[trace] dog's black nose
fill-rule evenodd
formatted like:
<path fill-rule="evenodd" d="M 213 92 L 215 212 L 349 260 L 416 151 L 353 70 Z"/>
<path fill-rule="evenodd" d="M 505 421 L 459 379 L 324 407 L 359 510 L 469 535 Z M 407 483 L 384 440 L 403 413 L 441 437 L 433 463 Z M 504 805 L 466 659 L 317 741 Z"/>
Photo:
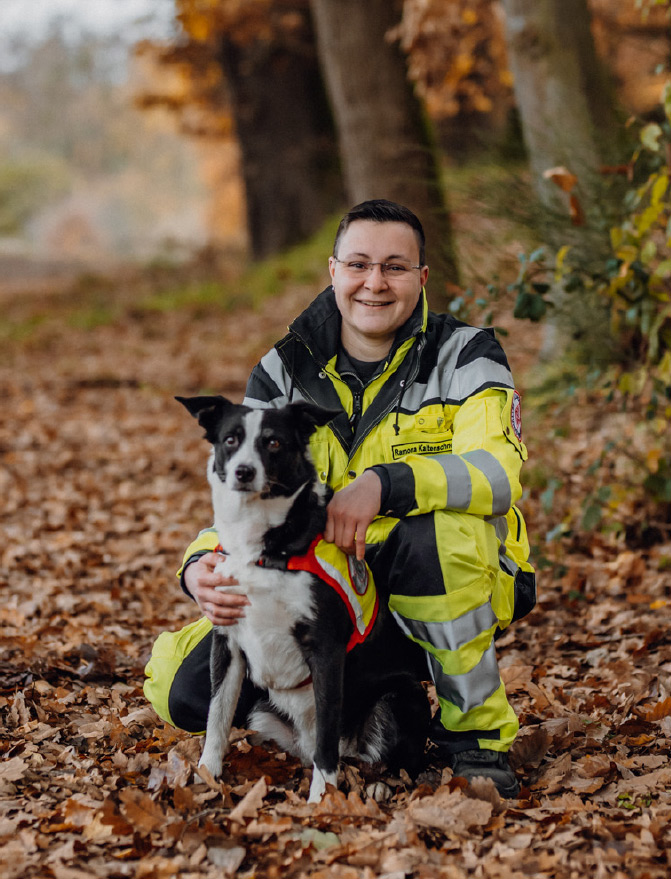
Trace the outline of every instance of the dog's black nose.
<path fill-rule="evenodd" d="M 235 473 L 236 479 L 241 483 L 249 483 L 254 479 L 256 470 L 252 467 L 247 465 L 241 465 L 236 468 Z"/>

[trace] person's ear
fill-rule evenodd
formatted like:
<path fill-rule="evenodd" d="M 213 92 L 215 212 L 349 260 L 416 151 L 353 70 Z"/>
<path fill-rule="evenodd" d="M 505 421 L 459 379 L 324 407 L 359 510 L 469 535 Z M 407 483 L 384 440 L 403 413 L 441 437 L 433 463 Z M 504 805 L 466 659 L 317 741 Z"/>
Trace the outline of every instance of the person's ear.
<path fill-rule="evenodd" d="M 328 262 L 329 271 L 331 278 L 333 282 L 336 264 L 335 258 L 332 255 L 330 258 L 329 256 L 329 264 Z"/>
<path fill-rule="evenodd" d="M 427 265 L 423 265 L 420 271 L 420 286 L 422 287 L 426 286 L 426 284 L 429 274 L 429 268 Z"/>

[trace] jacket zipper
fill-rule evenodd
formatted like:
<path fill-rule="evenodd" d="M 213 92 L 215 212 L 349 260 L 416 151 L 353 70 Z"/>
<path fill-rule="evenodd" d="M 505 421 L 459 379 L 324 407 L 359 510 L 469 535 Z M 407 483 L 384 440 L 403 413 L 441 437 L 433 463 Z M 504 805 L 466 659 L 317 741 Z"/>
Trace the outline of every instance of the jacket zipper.
<path fill-rule="evenodd" d="M 396 395 L 378 417 L 370 426 L 364 436 L 361 437 L 357 443 L 353 445 L 350 451 L 348 460 L 350 461 L 364 440 L 393 410 L 404 390 L 412 384 L 419 373 L 421 354 L 427 338 L 423 336 L 418 339 L 415 361 L 411 372 L 405 380 L 404 384 Z"/>

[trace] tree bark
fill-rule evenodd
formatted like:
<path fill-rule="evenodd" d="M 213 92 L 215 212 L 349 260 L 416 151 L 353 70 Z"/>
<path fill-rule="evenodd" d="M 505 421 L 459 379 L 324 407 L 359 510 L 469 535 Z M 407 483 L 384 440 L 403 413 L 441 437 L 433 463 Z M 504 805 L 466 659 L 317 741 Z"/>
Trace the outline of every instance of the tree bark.
<path fill-rule="evenodd" d="M 534 188 L 545 207 L 557 208 L 559 191 L 552 182 L 543 178 L 543 171 L 556 166 L 565 166 L 579 177 L 582 194 L 588 205 L 594 205 L 604 194 L 599 179 L 600 165 L 623 161 L 621 128 L 616 111 L 612 85 L 597 57 L 590 27 L 590 16 L 586 0 L 501 0 L 505 12 L 509 63 L 514 76 L 514 89 L 532 169 Z"/>
<path fill-rule="evenodd" d="M 334 127 L 323 84 L 312 35 L 308 34 L 299 41 L 255 40 L 244 42 L 222 35 L 219 45 L 218 59 L 224 71 L 241 152 L 247 211 L 247 222 L 252 256 L 258 260 L 308 238 L 342 202 L 343 194 Z M 305 9 L 306 28 L 311 26 Z"/>
<path fill-rule="evenodd" d="M 429 290 L 432 306 L 444 308 L 448 297 L 448 285 L 459 283 L 449 216 L 445 202 L 438 163 L 427 121 L 407 75 L 406 61 L 398 46 L 385 38 L 388 31 L 399 22 L 402 8 L 401 0 L 311 0 L 319 54 L 338 131 L 345 186 L 351 205 L 372 198 L 386 198 L 406 205 L 420 217 L 427 235 L 427 261 L 432 271 Z"/>

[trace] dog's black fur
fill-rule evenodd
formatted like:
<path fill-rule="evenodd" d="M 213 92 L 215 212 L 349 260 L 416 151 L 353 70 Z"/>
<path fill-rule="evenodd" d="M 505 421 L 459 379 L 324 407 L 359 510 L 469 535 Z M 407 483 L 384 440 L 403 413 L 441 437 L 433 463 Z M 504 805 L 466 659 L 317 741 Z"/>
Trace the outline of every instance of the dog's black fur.
<path fill-rule="evenodd" d="M 339 755 L 349 755 L 370 761 L 383 760 L 393 771 L 403 767 L 412 775 L 421 768 L 430 717 L 429 703 L 419 679 L 427 672 L 423 652 L 403 635 L 381 599 L 377 621 L 365 642 L 345 652 L 354 627 L 343 601 L 333 589 L 308 572 L 287 571 L 283 566 L 286 557 L 304 554 L 324 528 L 330 491 L 320 484 L 307 448 L 314 427 L 327 423 L 334 414 L 307 403 L 295 403 L 281 409 L 253 410 L 219 397 L 177 398 L 205 429 L 205 438 L 214 446 L 208 467 L 217 531 L 226 555 L 221 571 L 239 581 L 232 591 L 247 593 L 251 602 L 244 617 L 232 627 L 215 627 L 211 655 L 212 695 L 202 762 L 215 776 L 219 774 L 244 673 L 269 694 L 267 701 L 255 708 L 248 719 L 250 727 L 314 764 L 310 801 L 320 800 L 327 783 L 336 784 Z"/>

